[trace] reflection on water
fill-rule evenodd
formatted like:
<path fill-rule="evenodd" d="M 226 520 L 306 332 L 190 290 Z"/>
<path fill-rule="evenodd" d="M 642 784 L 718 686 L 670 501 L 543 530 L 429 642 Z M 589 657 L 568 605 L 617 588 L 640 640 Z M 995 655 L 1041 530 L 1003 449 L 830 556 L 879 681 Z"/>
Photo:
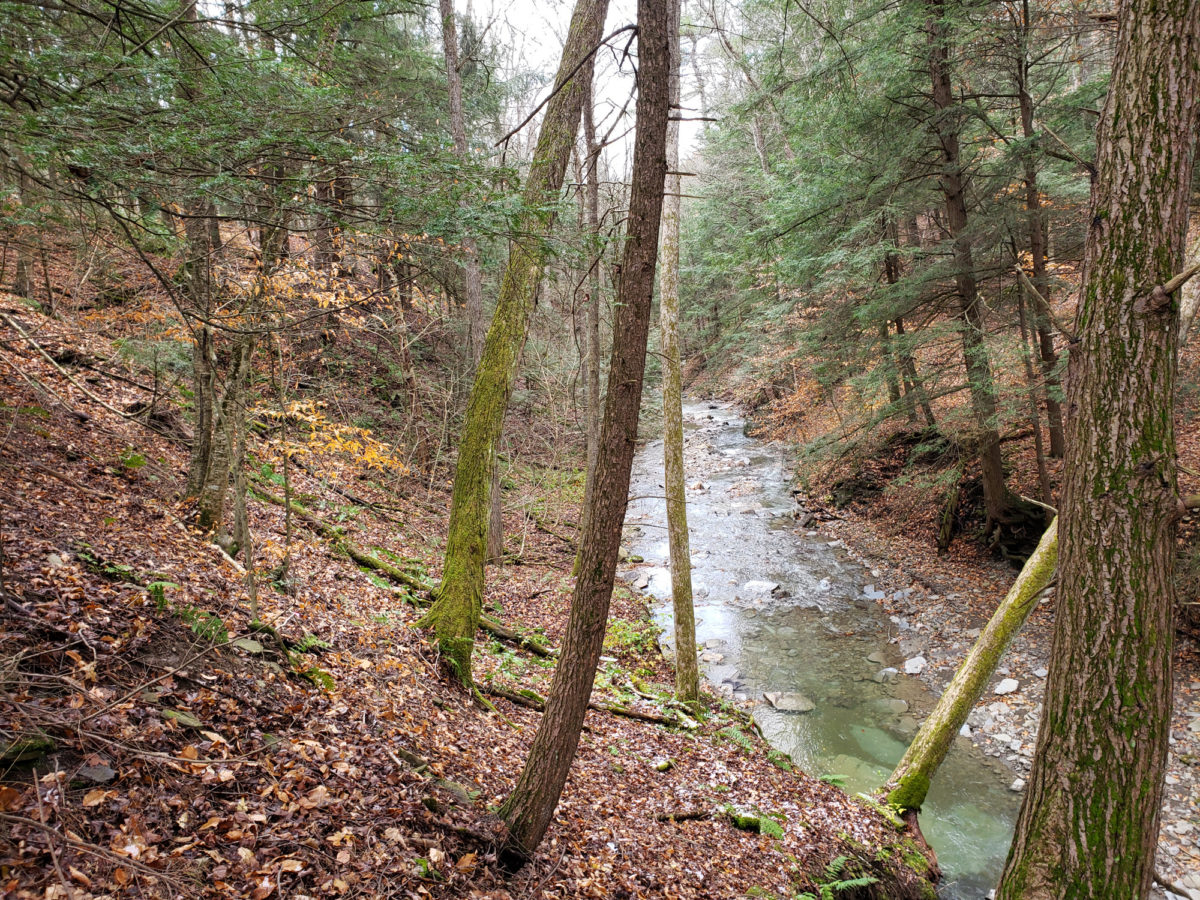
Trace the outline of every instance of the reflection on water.
<path fill-rule="evenodd" d="M 759 702 L 754 715 L 767 739 L 811 774 L 833 776 L 850 792 L 873 792 L 892 770 L 933 701 L 921 681 L 902 675 L 903 661 L 889 640 L 896 628 L 863 593 L 870 575 L 846 556 L 841 544 L 796 531 L 786 513 L 792 508 L 784 453 L 742 436 L 743 421 L 728 410 L 690 403 L 684 409 L 687 437 L 688 508 L 702 672 L 722 692 L 740 700 L 760 701 L 769 693 L 774 703 Z M 942 897 L 983 898 L 998 880 L 1020 800 L 1005 785 L 1012 775 L 984 758 L 966 739 L 960 739 L 934 780 L 921 820 L 923 831 L 937 852 L 946 880 Z M 655 441 L 640 451 L 635 463 L 633 496 L 626 522 L 632 550 L 648 563 L 628 573 L 642 589 L 663 600 L 670 595 L 664 504 L 661 499 L 662 445 Z M 668 650 L 673 636 L 669 603 L 661 603 L 657 612 Z"/>

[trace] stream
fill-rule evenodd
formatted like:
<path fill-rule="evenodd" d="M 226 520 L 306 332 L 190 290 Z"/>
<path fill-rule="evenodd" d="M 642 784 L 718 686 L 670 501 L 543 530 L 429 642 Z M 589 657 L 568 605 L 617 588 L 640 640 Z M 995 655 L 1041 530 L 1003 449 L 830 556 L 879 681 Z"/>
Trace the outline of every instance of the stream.
<path fill-rule="evenodd" d="M 796 527 L 788 456 L 782 448 L 743 436 L 744 421 L 727 405 L 693 401 L 684 404 L 685 462 L 697 633 L 702 673 L 721 695 L 755 703 L 754 716 L 767 740 L 812 775 L 831 777 L 849 793 L 874 791 L 884 782 L 935 699 L 919 678 L 904 674 L 906 664 L 894 642 L 899 627 L 880 610 L 870 572 L 849 557 L 842 543 Z M 939 896 L 967 900 L 986 897 L 998 880 L 1021 799 L 1007 787 L 1013 774 L 960 737 L 935 779 L 921 817 L 922 831 L 937 852 L 944 876 Z M 635 460 L 625 534 L 631 551 L 645 563 L 626 570 L 625 578 L 660 601 L 655 607 L 665 652 L 674 653 L 663 477 L 662 440 L 643 445 Z"/>

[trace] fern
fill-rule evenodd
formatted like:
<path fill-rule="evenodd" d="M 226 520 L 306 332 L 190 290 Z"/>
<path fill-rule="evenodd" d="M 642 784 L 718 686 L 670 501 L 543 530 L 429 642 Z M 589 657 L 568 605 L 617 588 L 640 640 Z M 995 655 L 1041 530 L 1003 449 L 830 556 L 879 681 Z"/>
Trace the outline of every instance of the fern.
<path fill-rule="evenodd" d="M 294 649 L 299 653 L 308 653 L 314 651 L 322 651 L 330 649 L 332 645 L 310 633 L 305 633 L 303 637 L 297 642 Z"/>
<path fill-rule="evenodd" d="M 807 892 L 797 895 L 796 900 L 836 900 L 836 894 L 842 891 L 868 886 L 876 883 L 877 879 L 871 876 L 858 876 L 844 879 L 842 875 L 850 859 L 848 856 L 842 855 L 837 857 L 828 864 L 824 874 L 825 881 L 817 885 L 818 893 Z"/>
<path fill-rule="evenodd" d="M 748 752 L 753 750 L 753 743 L 749 737 L 739 729 L 734 726 L 728 726 L 719 731 L 718 735 L 733 742 Z"/>
<path fill-rule="evenodd" d="M 783 830 L 779 822 L 767 815 L 762 815 L 759 819 L 759 833 L 777 839 L 782 840 L 784 836 Z"/>

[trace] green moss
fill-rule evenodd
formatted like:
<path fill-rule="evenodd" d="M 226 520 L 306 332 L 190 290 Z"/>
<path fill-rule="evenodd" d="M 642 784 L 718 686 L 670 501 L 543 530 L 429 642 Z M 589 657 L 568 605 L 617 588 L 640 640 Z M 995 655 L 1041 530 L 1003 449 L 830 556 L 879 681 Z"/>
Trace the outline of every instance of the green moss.
<path fill-rule="evenodd" d="M 913 771 L 901 777 L 896 788 L 889 793 L 887 798 L 889 805 L 904 811 L 920 811 L 930 786 L 930 779 L 922 773 Z"/>

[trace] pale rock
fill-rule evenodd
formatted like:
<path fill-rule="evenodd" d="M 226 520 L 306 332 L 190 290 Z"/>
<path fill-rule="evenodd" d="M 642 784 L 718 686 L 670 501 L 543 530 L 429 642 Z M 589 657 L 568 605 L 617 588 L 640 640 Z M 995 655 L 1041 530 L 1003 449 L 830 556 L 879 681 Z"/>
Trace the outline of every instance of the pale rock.
<path fill-rule="evenodd" d="M 1037 678 L 1044 679 L 1048 676 L 1048 670 L 1044 667 L 1040 667 L 1032 672 Z"/>
<path fill-rule="evenodd" d="M 1021 792 L 1025 787 L 1026 783 L 1024 779 L 1019 777 L 1013 781 L 1010 786 L 1010 790 L 1014 792 Z"/>
<path fill-rule="evenodd" d="M 904 668 L 906 674 L 913 675 L 919 675 L 924 671 L 928 664 L 927 660 L 922 656 L 916 656 L 905 661 Z"/>
<path fill-rule="evenodd" d="M 1018 690 L 1019 686 L 1019 682 L 1012 678 L 1005 678 L 995 687 L 994 692 L 997 695 L 1004 695 L 1012 693 Z"/>
<path fill-rule="evenodd" d="M 878 683 L 882 684 L 895 682 L 899 673 L 897 669 L 893 667 L 887 667 L 882 669 L 873 676 L 873 680 Z"/>
<path fill-rule="evenodd" d="M 793 692 L 766 692 L 763 696 L 772 707 L 782 712 L 798 712 L 802 713 L 811 711 L 815 708 L 815 704 L 802 694 Z"/>
<path fill-rule="evenodd" d="M 880 651 L 874 651 L 866 657 L 867 661 L 873 663 L 881 665 L 886 662 L 886 656 Z"/>

